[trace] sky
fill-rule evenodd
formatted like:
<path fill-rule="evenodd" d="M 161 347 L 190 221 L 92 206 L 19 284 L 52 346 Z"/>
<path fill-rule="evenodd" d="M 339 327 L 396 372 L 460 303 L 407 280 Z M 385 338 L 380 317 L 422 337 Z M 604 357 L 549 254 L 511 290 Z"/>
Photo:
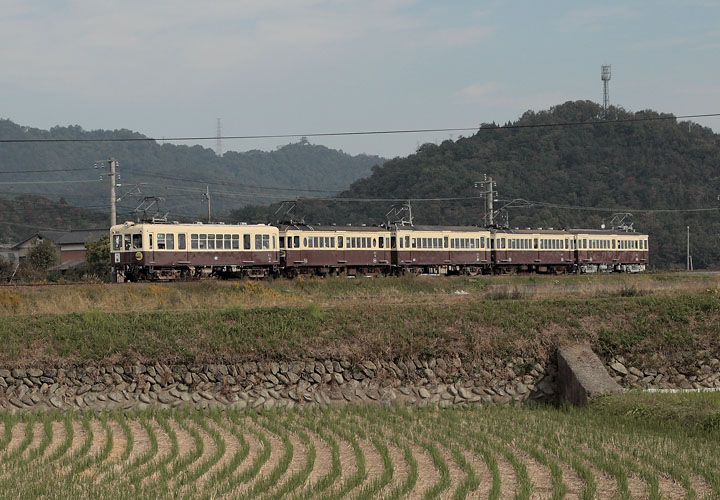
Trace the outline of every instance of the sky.
<path fill-rule="evenodd" d="M 503 123 L 518 119 L 526 110 L 538 111 L 571 100 L 602 102 L 601 64 L 611 64 L 610 102 L 632 112 L 647 109 L 684 115 L 720 113 L 720 0 L 585 2 L 581 1 L 347 0 L 150 0 L 0 0 L 0 117 L 25 126 L 47 129 L 53 126 L 78 125 L 85 129 L 128 129 L 153 137 L 215 137 L 220 117 L 223 135 L 302 134 L 378 130 L 476 127 L 487 122 Z M 354 153 L 378 154 L 389 158 L 411 154 L 423 143 L 455 139 L 462 133 L 438 133 L 312 138 L 310 142 Z M 299 139 L 229 140 L 223 140 L 223 150 L 271 149 Z M 720 132 L 720 117 L 695 120 Z M 200 144 L 215 149 L 214 139 Z"/>

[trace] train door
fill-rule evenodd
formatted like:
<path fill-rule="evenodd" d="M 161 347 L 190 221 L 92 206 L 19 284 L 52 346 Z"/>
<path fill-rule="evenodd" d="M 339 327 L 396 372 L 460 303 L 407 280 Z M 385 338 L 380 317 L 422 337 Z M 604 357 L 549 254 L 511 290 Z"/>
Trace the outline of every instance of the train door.
<path fill-rule="evenodd" d="M 347 243 L 344 233 L 337 233 L 335 240 L 334 252 L 335 260 L 339 268 L 345 268 L 347 265 L 346 245 Z"/>
<path fill-rule="evenodd" d="M 154 232 L 148 232 L 147 237 L 144 243 L 144 254 L 145 262 L 152 266 L 156 264 L 155 257 L 155 247 L 156 243 L 155 236 L 156 236 Z"/>
<path fill-rule="evenodd" d="M 507 247 L 507 238 L 503 235 L 496 235 L 495 240 L 495 245 L 496 263 L 499 265 L 504 264 L 509 262 L 509 257 Z"/>

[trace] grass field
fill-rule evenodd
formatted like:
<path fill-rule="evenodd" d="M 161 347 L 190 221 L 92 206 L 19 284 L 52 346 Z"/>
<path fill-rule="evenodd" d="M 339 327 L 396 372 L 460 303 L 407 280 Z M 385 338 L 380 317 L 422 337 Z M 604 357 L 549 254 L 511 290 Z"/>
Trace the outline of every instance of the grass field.
<path fill-rule="evenodd" d="M 461 354 L 467 357 L 508 355 L 545 358 L 564 342 L 590 341 L 600 355 L 643 356 L 650 352 L 671 355 L 719 350 L 720 342 L 720 275 L 663 274 L 634 276 L 608 276 L 433 278 L 293 280 L 162 284 L 88 285 L 41 288 L 0 288 L 0 365 L 6 368 L 21 364 L 161 362 L 167 363 L 238 362 L 253 358 L 278 358 L 318 354 L 360 360 L 368 357 Z"/>
<path fill-rule="evenodd" d="M 586 409 L 498 406 L 464 410 L 357 408 L 256 413 L 252 412 L 198 413 L 166 412 L 0 416 L 0 495 L 4 498 L 31 499 L 113 498 L 117 499 L 194 498 L 333 499 L 345 498 L 432 499 L 490 498 L 495 499 L 720 498 L 720 397 L 716 394 L 670 396 L 635 395 L 607 398 Z"/>

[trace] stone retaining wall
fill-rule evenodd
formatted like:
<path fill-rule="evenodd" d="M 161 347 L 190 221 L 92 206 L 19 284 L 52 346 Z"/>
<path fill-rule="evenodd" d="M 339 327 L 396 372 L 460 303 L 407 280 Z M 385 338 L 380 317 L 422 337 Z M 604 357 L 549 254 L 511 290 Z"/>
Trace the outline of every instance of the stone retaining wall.
<path fill-rule="evenodd" d="M 627 389 L 641 389 L 645 390 L 666 389 L 700 390 L 714 388 L 720 388 L 720 360 L 713 358 L 701 359 L 689 365 L 679 366 L 672 366 L 662 369 L 652 369 L 639 367 L 625 361 L 621 355 L 610 359 L 606 365 L 609 373 L 620 385 Z"/>
<path fill-rule="evenodd" d="M 373 404 L 403 404 L 446 407 L 493 403 L 522 402 L 528 400 L 554 400 L 557 392 L 557 365 L 555 360 L 539 360 L 523 358 L 505 359 L 488 358 L 471 362 L 450 356 L 391 360 L 367 360 L 356 363 L 341 359 L 303 359 L 279 362 L 273 361 L 210 365 L 142 365 L 90 366 L 66 368 L 30 368 L 0 369 L 0 411 L 41 411 L 57 409 L 123 409 L 155 407 L 197 407 L 273 408 L 316 405 Z M 605 362 L 608 372 L 625 388 L 651 388 L 683 389 L 720 387 L 720 360 L 712 359 L 689 368 L 657 370 L 642 369 L 627 365 L 621 356 Z"/>
<path fill-rule="evenodd" d="M 67 409 L 144 408 L 148 406 L 173 407 L 210 407 L 221 406 L 261 408 L 290 407 L 299 405 L 390 404 L 437 405 L 443 407 L 491 402 L 503 403 L 553 397 L 555 390 L 555 364 L 520 358 L 510 360 L 488 359 L 473 363 L 465 363 L 458 357 L 420 359 L 368 360 L 355 364 L 347 360 L 311 359 L 194 366 L 180 365 L 168 366 L 163 364 L 119 366 L 0 370 L 0 408 L 12 411 Z"/>

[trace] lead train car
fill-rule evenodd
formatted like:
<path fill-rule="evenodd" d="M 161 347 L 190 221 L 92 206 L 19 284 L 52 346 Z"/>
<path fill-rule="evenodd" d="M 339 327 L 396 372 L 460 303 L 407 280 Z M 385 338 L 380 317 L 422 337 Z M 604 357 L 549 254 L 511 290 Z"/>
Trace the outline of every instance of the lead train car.
<path fill-rule="evenodd" d="M 110 231 L 112 265 L 120 281 L 187 279 L 206 276 L 229 277 L 264 277 L 278 274 L 280 265 L 279 232 L 276 227 L 265 225 L 186 224 L 172 223 L 140 223 L 127 222 L 112 227 Z"/>

